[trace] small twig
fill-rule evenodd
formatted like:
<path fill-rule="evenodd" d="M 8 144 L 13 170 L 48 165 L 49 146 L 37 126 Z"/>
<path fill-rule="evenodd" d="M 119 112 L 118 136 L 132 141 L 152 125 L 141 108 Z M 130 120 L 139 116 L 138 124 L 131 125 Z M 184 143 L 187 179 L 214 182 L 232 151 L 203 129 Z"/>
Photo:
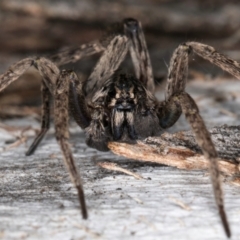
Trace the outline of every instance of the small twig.
<path fill-rule="evenodd" d="M 9 150 L 13 148 L 15 148 L 19 146 L 27 141 L 27 137 L 26 136 L 22 136 L 22 137 L 18 139 L 11 144 L 10 144 L 7 146 L 2 148 L 2 150 L 0 150 L 0 152 L 8 151 Z"/>
<path fill-rule="evenodd" d="M 13 148 L 15 148 L 19 146 L 27 141 L 28 137 L 35 135 L 38 130 L 34 129 L 30 126 L 22 128 L 23 127 L 14 127 L 2 124 L 0 124 L 0 128 L 4 129 L 6 131 L 14 137 L 17 139 L 13 141 L 13 142 L 9 144 L 5 147 L 3 147 L 0 151 L 1 152 L 7 151 Z"/>
<path fill-rule="evenodd" d="M 226 109 L 222 108 L 220 109 L 220 113 L 222 113 L 228 116 L 235 118 L 237 118 L 237 114 L 234 113 Z"/>
<path fill-rule="evenodd" d="M 14 117 L 28 117 L 30 116 L 36 119 L 40 119 L 40 114 L 41 108 L 37 107 L 24 107 L 14 106 L 2 105 L 0 111 L 0 116 L 5 118 Z"/>
<path fill-rule="evenodd" d="M 140 199 L 136 197 L 132 197 L 132 196 L 128 194 L 127 196 L 128 196 L 132 199 L 136 201 L 137 203 L 142 204 L 143 204 L 143 201 Z"/>
<path fill-rule="evenodd" d="M 107 162 L 100 162 L 98 163 L 97 164 L 97 165 L 103 168 L 114 171 L 122 172 L 128 175 L 132 176 L 137 179 L 144 179 L 141 175 L 134 173 L 117 165 L 118 164 Z"/>
<path fill-rule="evenodd" d="M 178 199 L 177 199 L 173 197 L 169 197 L 169 201 L 170 200 L 175 203 L 175 204 L 188 211 L 192 210 L 191 209 L 189 206 Z"/>
<path fill-rule="evenodd" d="M 235 178 L 235 179 L 230 181 L 233 185 L 240 186 L 240 178 Z"/>
<path fill-rule="evenodd" d="M 159 151 L 162 149 L 156 149 L 155 147 L 148 145 L 141 141 L 138 141 L 138 143 L 133 145 L 132 144 L 111 142 L 107 145 L 115 154 L 140 161 L 148 162 L 152 162 L 166 165 L 176 167 L 180 169 L 193 170 L 204 170 L 208 169 L 208 165 L 209 165 L 208 161 L 204 157 L 204 156 L 184 147 L 178 146 L 180 147 L 172 147 L 168 146 L 164 147 L 164 151 Z M 239 170 L 236 164 L 227 161 L 219 160 L 219 165 L 221 172 L 225 173 L 225 174 L 230 176 L 234 175 L 239 174 Z"/>
<path fill-rule="evenodd" d="M 0 130 L 2 130 L 6 131 L 6 132 L 14 137 L 20 137 L 24 135 L 24 136 L 29 137 L 35 136 L 38 131 L 40 130 L 35 128 L 34 128 L 30 126 L 25 127 L 21 127 L 11 126 L 1 123 L 0 124 Z"/>
<path fill-rule="evenodd" d="M 79 229 L 83 230 L 94 238 L 100 238 L 101 236 L 101 234 L 99 233 L 94 232 L 89 228 L 85 226 L 83 226 L 77 223 L 74 223 L 75 227 L 79 228 Z"/>
<path fill-rule="evenodd" d="M 201 153 L 194 139 L 194 137 L 190 130 L 186 132 L 179 132 L 174 134 L 166 133 L 161 134 L 159 137 L 150 137 L 142 141 L 138 140 L 136 144 L 132 144 L 117 142 L 109 142 L 108 146 L 115 154 L 139 161 L 156 163 L 175 167 L 186 170 L 208 170 L 209 166 L 209 163 Z M 240 126 L 232 126 L 223 125 L 223 126 L 214 128 L 210 131 L 215 146 L 216 146 L 219 156 L 219 161 L 218 161 L 220 170 L 224 175 L 236 178 L 234 182 L 236 185 L 240 176 L 239 161 L 239 136 Z"/>

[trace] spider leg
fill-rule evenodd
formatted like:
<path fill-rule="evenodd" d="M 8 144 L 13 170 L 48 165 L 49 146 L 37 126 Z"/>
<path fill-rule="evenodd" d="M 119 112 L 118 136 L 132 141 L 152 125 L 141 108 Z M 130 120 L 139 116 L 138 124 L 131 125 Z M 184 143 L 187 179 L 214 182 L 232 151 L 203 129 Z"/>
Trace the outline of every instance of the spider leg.
<path fill-rule="evenodd" d="M 109 129 L 104 123 L 105 116 L 106 116 L 104 103 L 103 99 L 106 98 L 108 90 L 109 90 L 108 86 L 113 80 L 113 76 L 118 69 L 120 65 L 124 59 L 129 49 L 129 41 L 127 37 L 122 34 L 118 33 L 114 36 L 111 36 L 111 40 L 104 43 L 108 43 L 105 50 L 96 65 L 92 73 L 86 82 L 85 80 L 82 88 L 85 101 L 91 109 L 91 114 L 90 118 L 92 122 L 88 121 L 89 125 L 85 128 L 86 134 L 86 142 L 88 146 L 95 148 L 101 151 L 108 151 L 107 144 L 110 138 L 110 134 Z M 76 109 L 78 108 L 79 102 L 77 101 L 71 101 L 71 105 Z M 75 90 L 70 90 L 72 97 Z M 79 97 L 81 96 L 81 93 L 78 93 Z"/>
<path fill-rule="evenodd" d="M 170 127 L 178 120 L 182 113 L 182 109 L 175 103 L 168 104 L 167 101 L 171 98 L 174 94 L 184 92 L 186 84 L 188 71 L 188 57 L 190 50 L 189 48 L 184 45 L 180 45 L 174 52 L 170 61 L 170 66 L 169 66 L 167 82 L 165 93 L 165 95 L 166 101 L 161 104 L 165 105 L 167 103 L 167 105 L 159 108 L 160 112 L 159 111 L 160 126 L 163 128 L 168 128 Z"/>
<path fill-rule="evenodd" d="M 170 65 L 168 71 L 168 75 L 166 88 L 165 92 L 166 96 L 165 96 L 167 101 L 173 94 L 178 93 L 185 91 L 186 81 L 187 81 L 188 69 L 188 56 L 190 52 L 191 49 L 190 49 L 183 44 L 184 45 L 180 45 L 177 49 L 176 48 L 172 56 L 170 61 Z"/>
<path fill-rule="evenodd" d="M 104 35 L 101 39 L 97 41 L 93 41 L 89 43 L 83 44 L 77 47 L 70 47 L 63 49 L 65 50 L 60 51 L 53 55 L 48 57 L 48 58 L 58 66 L 60 66 L 71 62 L 73 63 L 85 57 L 89 56 L 102 52 L 106 50 L 106 47 L 112 39 L 112 38 L 117 34 L 112 31 L 108 32 L 107 31 L 107 35 Z"/>
<path fill-rule="evenodd" d="M 26 153 L 26 156 L 28 156 L 32 155 L 35 151 L 37 147 L 49 129 L 50 125 L 50 106 L 51 94 L 44 81 L 42 81 L 42 89 L 41 87 L 42 95 L 42 102 L 43 100 L 42 107 L 42 114 L 41 125 L 41 129 Z"/>
<path fill-rule="evenodd" d="M 6 73 L 0 75 L 0 92 L 10 84 L 19 78 L 29 67 L 34 66 L 38 70 L 40 74 L 43 78 L 42 85 L 42 97 L 43 101 L 42 112 L 42 119 L 41 130 L 30 147 L 26 153 L 27 156 L 33 154 L 39 144 L 49 128 L 50 122 L 50 97 L 51 91 L 53 91 L 56 80 L 59 75 L 59 69 L 50 61 L 44 58 L 26 58 L 13 65 L 8 69 Z"/>
<path fill-rule="evenodd" d="M 83 87 L 84 94 L 91 99 L 95 95 L 97 91 L 101 90 L 106 81 L 109 80 L 118 69 L 120 65 L 124 59 L 129 49 L 129 42 L 127 37 L 123 35 L 118 34 L 112 39 L 106 49 L 103 53 L 96 65 L 93 71 L 86 82 L 85 83 Z"/>
<path fill-rule="evenodd" d="M 218 52 L 212 47 L 201 43 L 193 42 L 187 42 L 182 44 L 175 50 L 171 59 L 170 64 L 167 82 L 166 91 L 166 100 L 168 100 L 173 94 L 182 92 L 185 89 L 188 70 L 188 57 L 191 52 L 192 51 L 205 59 L 218 66 L 222 69 L 228 72 L 240 80 L 240 64 L 236 61 L 233 60 Z M 161 119 L 160 123 L 161 127 L 166 128 L 170 127 L 177 121 L 183 111 L 173 103 L 169 108 L 165 108 L 164 113 L 160 111 Z"/>
<path fill-rule="evenodd" d="M 78 197 L 81 205 L 81 209 L 83 218 L 86 219 L 87 217 L 87 211 L 82 183 L 81 179 L 76 167 L 70 147 L 68 141 L 69 137 L 68 122 L 69 118 L 68 114 L 69 94 L 69 82 L 76 77 L 74 73 L 65 71 L 62 71 L 56 83 L 56 88 L 54 92 L 54 119 L 56 134 L 56 138 L 61 148 L 64 158 L 66 167 L 67 167 L 71 177 L 71 179 L 77 189 L 78 193 Z"/>
<path fill-rule="evenodd" d="M 240 79 L 240 63 L 236 62 L 238 61 L 233 60 L 222 54 L 218 52 L 212 47 L 211 46 L 196 42 L 186 42 L 185 45 L 191 50 L 203 58 L 207 60 L 216 65 L 222 69 L 228 72 L 237 78 Z"/>
<path fill-rule="evenodd" d="M 53 96 L 54 100 L 54 117 L 56 134 L 56 138 L 60 146 L 62 153 L 64 157 L 65 164 L 68 169 L 71 179 L 77 189 L 79 201 L 81 205 L 82 215 L 85 220 L 87 217 L 87 212 L 81 178 L 76 168 L 70 147 L 68 143 L 69 133 L 68 129 L 68 125 L 69 91 L 69 84 L 71 80 L 76 78 L 76 75 L 71 72 L 64 71 L 60 72 L 58 68 L 54 63 L 47 59 L 43 58 L 35 59 L 37 58 L 27 58 L 11 66 L 8 71 L 0 76 L 0 91 L 7 87 L 11 83 L 19 78 L 30 66 L 34 66 L 39 72 L 43 79 L 43 94 L 45 102 L 43 108 L 42 131 L 37 137 L 27 153 L 31 154 L 35 149 L 45 133 L 44 131 L 44 127 L 48 128 L 49 122 L 49 105 L 50 92 Z"/>
<path fill-rule="evenodd" d="M 201 148 L 206 159 L 208 159 L 215 200 L 218 208 L 222 223 L 227 236 L 230 237 L 231 234 L 224 207 L 221 185 L 220 173 L 217 158 L 217 153 L 208 131 L 199 113 L 198 107 L 192 98 L 185 92 L 185 88 L 188 70 L 188 56 L 191 50 L 195 51 L 200 55 L 219 66 L 223 69 L 239 77 L 239 64 L 236 62 L 215 51 L 212 47 L 206 45 L 190 42 L 179 46 L 174 52 L 170 64 L 166 92 L 166 100 L 159 107 L 159 115 L 160 124 L 166 125 L 167 127 L 176 121 L 183 111 L 194 133 L 196 141 Z"/>
<path fill-rule="evenodd" d="M 124 27 L 124 31 L 127 37 L 130 39 L 131 43 L 130 48 L 130 52 L 134 67 L 136 76 L 144 85 L 150 92 L 154 92 L 155 85 L 154 84 L 153 72 L 151 62 L 144 35 L 141 24 L 141 22 L 131 18 L 126 18 L 128 19 L 124 19 L 123 23 Z"/>
<path fill-rule="evenodd" d="M 72 114 L 74 118 L 74 119 L 81 128 L 84 129 L 90 125 L 91 119 L 87 110 L 87 107 L 85 103 L 85 97 L 83 93 L 82 86 L 82 82 L 78 79 L 76 75 L 70 79 L 70 83 L 69 88 L 70 86 L 69 93 L 69 105 L 70 111 Z"/>
<path fill-rule="evenodd" d="M 74 48 L 71 47 L 57 53 L 49 57 L 48 58 L 58 66 L 60 66 L 71 62 L 75 62 L 79 60 L 84 57 L 85 57 L 101 52 L 105 49 L 101 42 L 99 41 L 95 41 L 87 44 L 83 44 L 78 47 Z"/>
<path fill-rule="evenodd" d="M 6 72 L 1 75 L 0 76 L 0 91 L 1 91 L 7 87 L 10 84 L 19 78 L 27 69 L 33 65 L 35 59 L 33 58 L 26 58 L 22 60 L 11 66 L 10 67 Z"/>
<path fill-rule="evenodd" d="M 74 161 L 70 147 L 68 143 L 69 135 L 68 126 L 68 122 L 69 114 L 68 116 L 69 100 L 69 84 L 72 78 L 73 79 L 77 77 L 74 73 L 65 71 L 60 72 L 56 65 L 49 60 L 44 58 L 40 58 L 34 62 L 34 66 L 38 69 L 40 74 L 43 78 L 44 82 L 53 96 L 54 102 L 54 120 L 55 126 L 56 138 L 60 146 L 62 153 L 64 157 L 65 164 L 68 169 L 71 179 L 77 189 L 83 217 L 85 220 L 87 217 L 87 212 L 82 184 L 80 176 L 75 165 Z"/>
<path fill-rule="evenodd" d="M 181 92 L 183 93 L 178 93 L 171 96 L 169 100 L 169 105 L 173 104 L 179 105 L 184 113 L 186 118 L 190 125 L 195 136 L 196 141 L 202 150 L 205 158 L 209 160 L 209 166 L 215 199 L 219 212 L 223 226 L 228 237 L 232 236 L 231 235 L 230 230 L 226 214 L 224 209 L 223 194 L 221 186 L 221 178 L 218 163 L 217 157 L 217 153 L 208 131 L 201 116 L 200 116 L 198 108 L 195 102 L 186 92 Z"/>

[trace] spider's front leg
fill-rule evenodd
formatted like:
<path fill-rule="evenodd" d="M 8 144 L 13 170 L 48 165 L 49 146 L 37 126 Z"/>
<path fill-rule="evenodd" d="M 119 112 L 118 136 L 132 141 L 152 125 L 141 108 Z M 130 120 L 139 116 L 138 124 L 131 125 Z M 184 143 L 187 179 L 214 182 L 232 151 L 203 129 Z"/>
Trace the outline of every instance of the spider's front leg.
<path fill-rule="evenodd" d="M 19 78 L 29 67 L 34 66 L 39 72 L 43 79 L 42 87 L 43 93 L 43 108 L 42 125 L 41 130 L 39 134 L 35 139 L 33 143 L 27 152 L 27 156 L 28 155 L 32 154 L 49 128 L 49 113 L 50 93 L 53 97 L 54 105 L 54 118 L 56 134 L 56 138 L 60 146 L 62 153 L 64 157 L 65 164 L 68 169 L 71 179 L 77 189 L 83 217 L 85 220 L 87 217 L 87 211 L 83 189 L 81 179 L 74 162 L 73 156 L 68 142 L 69 134 L 68 127 L 68 123 L 69 95 L 69 89 L 70 83 L 77 81 L 77 76 L 72 72 L 64 71 L 60 71 L 56 65 L 49 60 L 44 58 L 26 58 L 10 67 L 8 71 L 0 76 L 0 91 L 7 87 L 11 83 Z"/>
<path fill-rule="evenodd" d="M 77 78 L 76 74 L 71 71 L 62 71 L 58 79 L 57 80 L 55 88 L 53 93 L 54 97 L 54 119 L 56 134 L 56 138 L 61 148 L 62 153 L 64 157 L 66 167 L 67 167 L 70 174 L 71 179 L 77 189 L 78 193 L 78 197 L 80 202 L 82 214 L 83 218 L 86 219 L 88 215 L 86 206 L 84 193 L 81 179 L 78 171 L 75 164 L 71 149 L 68 142 L 69 136 L 68 124 L 69 118 L 69 83 Z"/>
<path fill-rule="evenodd" d="M 239 72 L 240 68 L 238 63 L 216 52 L 212 47 L 198 43 L 190 43 L 182 44 L 175 50 L 171 59 L 166 90 L 166 100 L 159 108 L 159 113 L 158 113 L 160 125 L 163 127 L 170 127 L 177 121 L 181 114 L 183 112 L 190 125 L 195 136 L 196 141 L 202 150 L 205 158 L 209 160 L 209 166 L 215 199 L 219 212 L 223 226 L 228 237 L 231 235 L 229 226 L 224 208 L 223 194 L 222 192 L 220 174 L 217 157 L 217 153 L 208 131 L 201 116 L 200 116 L 198 108 L 194 100 L 185 92 L 185 88 L 188 71 L 188 56 L 191 50 L 201 53 L 202 56 L 210 60 L 236 76 L 240 76 Z M 202 50 L 205 49 L 205 52 Z"/>
<path fill-rule="evenodd" d="M 154 82 L 152 66 L 145 38 L 141 24 L 141 22 L 135 19 L 131 18 L 128 18 L 123 20 L 124 31 L 126 36 L 130 39 L 131 43 L 130 48 L 130 52 L 134 67 L 136 76 L 143 84 L 149 92 L 154 92 L 155 87 Z"/>
<path fill-rule="evenodd" d="M 107 144 L 111 139 L 109 125 L 105 122 L 108 122 L 108 107 L 105 102 L 108 95 L 109 85 L 114 81 L 114 75 L 117 70 L 124 59 L 129 49 L 129 40 L 124 34 L 116 34 L 109 43 L 88 79 L 83 84 L 76 81 L 70 84 L 70 107 L 74 117 L 79 126 L 86 130 L 86 142 L 89 146 L 97 149 L 101 151 L 109 151 Z M 82 114 L 84 116 L 79 118 Z"/>
<path fill-rule="evenodd" d="M 205 59 L 216 65 L 222 69 L 228 72 L 240 80 L 240 64 L 236 61 L 218 52 L 212 47 L 208 45 L 196 42 L 187 42 L 180 45 L 174 52 L 170 62 L 169 71 L 166 90 L 166 100 L 169 100 L 172 95 L 178 93 L 185 91 L 186 82 L 187 78 L 188 70 L 188 57 L 191 52 L 193 52 Z M 164 112 L 164 117 L 162 116 L 160 121 L 160 125 L 164 128 L 170 127 L 177 121 L 180 116 L 182 112 L 181 108 L 179 108 L 176 104 L 172 103 Z"/>
<path fill-rule="evenodd" d="M 229 226 L 224 208 L 223 194 L 222 189 L 220 170 L 219 171 L 218 161 L 217 157 L 218 157 L 215 147 L 211 139 L 210 133 L 208 131 L 200 114 L 197 106 L 194 100 L 185 92 L 181 92 L 183 93 L 178 93 L 173 95 L 169 100 L 167 107 L 175 106 L 179 106 L 181 109 L 190 125 L 193 132 L 195 136 L 196 141 L 200 147 L 205 157 L 205 158 L 209 160 L 209 166 L 215 199 L 218 209 L 222 222 L 223 226 L 228 237 L 232 236 L 231 235 Z"/>
<path fill-rule="evenodd" d="M 44 58 L 41 58 L 36 61 L 34 61 L 34 65 L 38 70 L 43 79 L 43 84 L 45 92 L 45 98 L 43 110 L 42 130 L 40 133 L 44 131 L 43 127 L 46 125 L 45 120 L 49 118 L 49 115 L 47 117 L 43 114 L 49 114 L 49 106 L 47 107 L 49 94 L 51 93 L 53 97 L 54 107 L 54 114 L 55 132 L 56 138 L 60 146 L 64 159 L 65 164 L 70 174 L 71 179 L 77 189 L 83 218 L 86 219 L 87 217 L 87 211 L 82 183 L 80 175 L 76 167 L 70 147 L 68 142 L 69 136 L 68 124 L 69 120 L 69 103 L 70 85 L 78 81 L 76 74 L 71 71 L 64 70 L 60 72 L 56 65 L 51 62 L 51 61 Z M 38 135 L 32 145 L 33 146 L 38 139 Z M 45 88 L 46 88 L 50 91 L 48 93 Z M 31 150 L 31 146 L 29 150 Z"/>

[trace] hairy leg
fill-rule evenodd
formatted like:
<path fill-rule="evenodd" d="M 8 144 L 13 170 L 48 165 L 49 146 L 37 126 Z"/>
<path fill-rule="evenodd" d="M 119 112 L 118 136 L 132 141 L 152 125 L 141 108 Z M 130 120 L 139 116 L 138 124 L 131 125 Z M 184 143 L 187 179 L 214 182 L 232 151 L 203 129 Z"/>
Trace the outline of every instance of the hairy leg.
<path fill-rule="evenodd" d="M 163 127 L 169 127 L 178 119 L 182 112 L 184 113 L 195 135 L 196 140 L 203 152 L 205 156 L 210 162 L 210 170 L 216 202 L 218 207 L 221 219 L 227 236 L 230 237 L 230 231 L 223 203 L 220 176 L 217 158 L 217 153 L 196 105 L 194 101 L 185 91 L 186 82 L 188 71 L 188 56 L 192 51 L 228 72 L 236 77 L 240 79 L 240 64 L 224 55 L 217 52 L 213 47 L 199 43 L 193 42 L 188 42 L 181 45 L 174 51 L 173 56 L 170 62 L 169 72 L 166 90 L 166 100 L 159 107 L 159 120 Z"/>
<path fill-rule="evenodd" d="M 217 153 L 208 131 L 201 116 L 200 116 L 198 108 L 194 100 L 187 94 L 187 93 L 183 92 L 178 94 L 173 95 L 169 100 L 170 104 L 173 103 L 179 105 L 184 113 L 186 118 L 190 125 L 195 136 L 196 141 L 202 150 L 205 158 L 209 160 L 209 166 L 210 172 L 213 188 L 215 199 L 219 212 L 222 222 L 223 226 L 228 237 L 231 235 L 229 226 L 226 214 L 224 209 L 223 194 L 221 186 L 221 178 L 218 164 Z"/>
<path fill-rule="evenodd" d="M 208 45 L 196 42 L 186 42 L 185 45 L 191 50 L 203 58 L 207 60 L 216 65 L 222 69 L 228 72 L 237 78 L 240 79 L 240 63 L 232 59 L 231 59 L 224 55 L 218 52 L 212 47 Z"/>
<path fill-rule="evenodd" d="M 87 109 L 85 98 L 82 87 L 83 85 L 82 83 L 78 78 L 76 74 L 72 76 L 71 80 L 70 78 L 69 89 L 69 108 L 72 115 L 73 115 L 74 119 L 81 128 L 84 129 L 90 125 L 91 119 L 90 115 Z"/>
<path fill-rule="evenodd" d="M 218 52 L 212 47 L 201 43 L 193 42 L 187 42 L 180 45 L 174 52 L 170 62 L 169 70 L 166 89 L 166 102 L 173 95 L 185 91 L 186 82 L 187 78 L 188 70 L 188 63 L 189 55 L 192 51 L 205 59 L 218 66 L 222 69 L 228 72 L 240 80 L 240 64 L 237 62 Z M 172 126 L 176 122 L 180 116 L 182 112 L 182 110 L 172 103 L 171 106 L 167 105 L 167 106 L 159 109 L 165 109 L 164 111 L 160 111 L 159 115 L 161 115 L 160 124 L 163 128 L 167 128 Z"/>
<path fill-rule="evenodd" d="M 115 35 L 109 43 L 95 67 L 92 73 L 88 79 L 83 86 L 83 92 L 85 96 L 85 100 L 88 105 L 91 109 L 91 121 L 90 125 L 86 129 L 86 142 L 89 146 L 97 149 L 101 151 L 108 151 L 107 143 L 112 138 L 111 134 L 111 130 L 106 123 L 106 117 L 112 114 L 106 111 L 105 100 L 108 95 L 110 85 L 115 81 L 114 75 L 119 68 L 123 60 L 124 60 L 129 49 L 129 39 L 125 35 L 118 32 Z M 119 130 L 119 133 L 116 132 L 116 136 L 120 135 L 121 129 L 114 129 L 117 131 Z M 116 116 L 114 112 L 112 116 Z"/>
<path fill-rule="evenodd" d="M 107 47 L 113 38 L 118 34 L 123 34 L 122 30 L 119 30 L 122 28 L 120 23 L 116 23 L 118 24 L 114 24 L 111 28 L 106 31 L 106 35 L 105 33 L 100 40 L 93 41 L 89 43 L 83 44 L 79 46 L 75 47 L 68 47 L 62 50 L 61 50 L 55 54 L 47 57 L 49 59 L 53 62 L 58 66 L 60 66 L 69 63 L 73 63 L 85 57 L 89 56 L 105 51 Z"/>
<path fill-rule="evenodd" d="M 26 156 L 28 156 L 34 153 L 39 144 L 47 132 L 50 126 L 50 106 L 51 94 L 44 81 L 42 81 L 42 89 L 41 87 L 42 95 L 42 114 L 41 125 L 41 129 L 26 153 Z"/>
<path fill-rule="evenodd" d="M 75 165 L 71 150 L 68 141 L 69 136 L 68 125 L 69 91 L 69 82 L 77 76 L 71 72 L 62 71 L 62 73 L 55 64 L 49 60 L 45 58 L 27 58 L 11 66 L 8 71 L 0 76 L 0 91 L 7 87 L 11 83 L 19 78 L 30 66 L 34 66 L 39 72 L 43 79 L 43 96 L 44 100 L 42 126 L 42 131 L 35 140 L 27 153 L 28 155 L 32 153 L 35 149 L 40 141 L 49 125 L 49 104 L 50 92 L 53 96 L 54 102 L 54 117 L 56 133 L 56 138 L 60 146 L 62 153 L 64 157 L 65 164 L 68 169 L 71 179 L 77 189 L 78 193 L 78 197 L 81 205 L 82 215 L 85 220 L 87 217 L 87 212 L 82 184 L 80 176 Z"/>
<path fill-rule="evenodd" d="M 85 57 L 90 56 L 97 53 L 104 51 L 105 48 L 104 47 L 101 42 L 102 41 L 95 41 L 87 44 L 83 44 L 78 47 L 75 48 L 71 47 L 65 49 L 53 55 L 48 57 L 49 59 L 57 65 L 60 66 L 71 62 L 75 62 Z"/>
<path fill-rule="evenodd" d="M 147 47 L 144 34 L 142 29 L 141 22 L 131 18 L 126 18 L 128 19 L 124 19 L 123 23 L 124 27 L 124 31 L 127 37 L 130 39 L 131 43 L 130 48 L 130 52 L 132 59 L 137 79 L 139 79 L 149 91 L 153 93 L 155 88 L 153 74 L 152 66 Z"/>
<path fill-rule="evenodd" d="M 87 210 L 85 200 L 82 183 L 81 179 L 76 167 L 70 147 L 68 142 L 69 136 L 68 124 L 69 118 L 68 114 L 69 94 L 69 83 L 72 78 L 75 78 L 75 74 L 71 71 L 70 72 L 66 71 L 62 71 L 56 83 L 56 87 L 54 93 L 54 120 L 56 133 L 56 138 L 61 148 L 64 159 L 65 164 L 70 174 L 71 179 L 77 189 L 78 193 L 78 197 L 81 205 L 81 209 L 83 218 L 86 219 L 87 217 Z"/>
<path fill-rule="evenodd" d="M 159 109 L 159 113 L 158 113 L 160 121 L 160 126 L 163 128 L 168 128 L 170 127 L 178 120 L 182 113 L 182 109 L 172 101 L 170 105 L 168 100 L 174 95 L 174 94 L 184 92 L 186 84 L 188 72 L 188 56 L 190 51 L 188 47 L 184 45 L 180 45 L 174 52 L 170 61 L 170 65 L 168 71 L 167 86 L 166 84 L 165 96 L 166 100 L 162 104 Z"/>
<path fill-rule="evenodd" d="M 170 61 L 170 65 L 168 71 L 168 75 L 166 88 L 165 95 L 167 101 L 173 94 L 179 93 L 185 91 L 185 89 L 188 73 L 188 58 L 190 51 L 188 47 L 184 45 L 180 45 L 174 52 L 172 56 Z"/>
<path fill-rule="evenodd" d="M 226 71 L 228 72 L 240 80 L 240 63 L 237 62 L 218 52 L 211 46 L 196 42 L 187 42 L 180 45 L 174 52 L 170 62 L 169 72 L 168 77 L 166 89 L 166 100 L 168 100 L 173 94 L 178 93 L 184 91 L 186 85 L 186 81 L 188 72 L 188 57 L 191 52 L 195 53 Z"/>
<path fill-rule="evenodd" d="M 124 59 L 129 49 L 129 41 L 127 37 L 123 35 L 118 34 L 112 39 L 106 49 L 103 53 L 96 65 L 93 71 L 84 85 L 83 88 L 84 93 L 89 100 L 93 99 L 97 92 L 102 91 L 102 89 L 106 83 L 114 74 L 119 68 L 120 65 Z"/>
<path fill-rule="evenodd" d="M 33 66 L 35 59 L 36 58 L 26 58 L 16 63 L 9 67 L 9 69 L 4 73 L 0 75 L 0 91 L 1 91 L 7 87 L 9 85 L 20 77 L 25 71 L 29 69 L 29 67 Z"/>

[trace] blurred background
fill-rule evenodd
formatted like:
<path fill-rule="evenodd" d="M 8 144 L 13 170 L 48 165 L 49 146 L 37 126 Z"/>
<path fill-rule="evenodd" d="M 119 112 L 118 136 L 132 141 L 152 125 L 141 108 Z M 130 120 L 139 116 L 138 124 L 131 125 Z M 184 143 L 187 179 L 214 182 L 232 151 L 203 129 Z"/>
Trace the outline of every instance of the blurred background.
<path fill-rule="evenodd" d="M 172 52 L 180 43 L 191 40 L 205 43 L 213 46 L 222 52 L 235 59 L 240 61 L 240 3 L 236 0 L 182 0 L 133 0 L 129 1 L 123 0 L 116 1 L 98 0 L 43 0 L 39 1 L 19 0 L 0 0 L 0 73 L 6 71 L 10 65 L 27 56 L 43 56 L 50 55 L 67 46 L 76 46 L 100 38 L 107 26 L 112 23 L 121 21 L 124 17 L 131 17 L 139 19 L 142 23 L 146 36 L 154 71 L 155 78 L 158 89 L 163 89 L 167 73 L 167 68 Z M 39 113 L 40 95 L 40 77 L 34 69 L 30 69 L 21 79 L 10 86 L 0 96 L 0 117 L 31 115 Z M 191 54 L 189 81 L 196 79 L 206 81 L 229 77 L 225 72 Z M 70 68 L 85 77 L 88 76 L 99 56 L 91 56 L 76 63 L 61 67 Z"/>

